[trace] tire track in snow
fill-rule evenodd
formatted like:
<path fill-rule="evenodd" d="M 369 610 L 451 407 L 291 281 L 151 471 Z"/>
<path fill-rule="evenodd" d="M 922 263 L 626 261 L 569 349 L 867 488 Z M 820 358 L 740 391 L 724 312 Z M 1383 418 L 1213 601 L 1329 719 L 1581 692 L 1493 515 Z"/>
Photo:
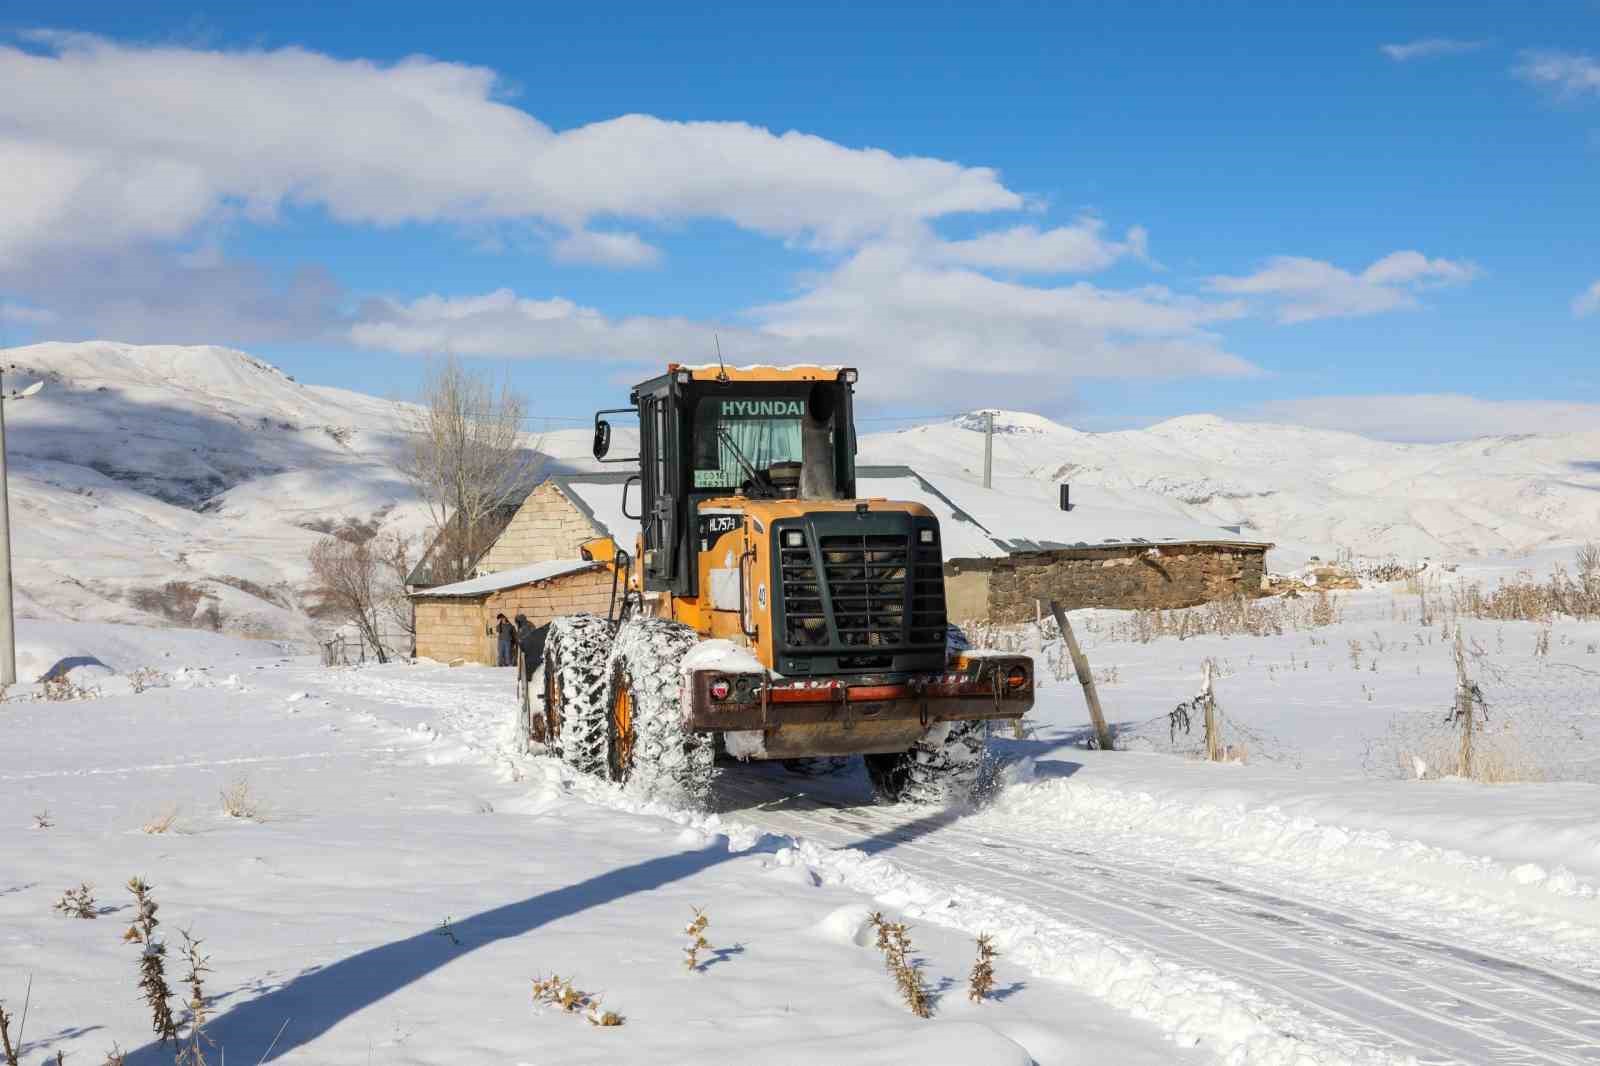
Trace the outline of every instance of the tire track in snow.
<path fill-rule="evenodd" d="M 897 865 L 930 881 L 1005 895 L 1067 925 L 1087 926 L 1110 938 L 1137 944 L 1158 957 L 1173 958 L 1292 1002 L 1307 1014 L 1391 1054 L 1412 1055 L 1420 1062 L 1491 1062 L 1508 1066 L 1544 1063 L 1565 1066 L 1600 1063 L 1600 988 L 1557 973 L 1416 937 L 1357 915 L 1305 905 L 1175 869 L 1139 868 L 1079 851 L 962 827 L 959 821 L 924 833 L 906 824 L 919 818 L 879 808 L 829 804 L 809 799 L 784 800 L 729 815 L 761 827 L 843 849 L 867 836 L 901 833 L 886 856 Z M 725 792 L 758 801 L 774 799 L 755 782 L 727 783 Z"/>

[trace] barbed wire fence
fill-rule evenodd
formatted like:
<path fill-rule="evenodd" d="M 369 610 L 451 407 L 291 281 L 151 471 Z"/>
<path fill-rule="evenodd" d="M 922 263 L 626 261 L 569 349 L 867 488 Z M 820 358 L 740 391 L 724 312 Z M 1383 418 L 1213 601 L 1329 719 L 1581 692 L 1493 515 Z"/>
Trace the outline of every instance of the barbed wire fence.
<path fill-rule="evenodd" d="M 1455 693 L 1447 700 L 1442 692 L 1437 706 L 1393 715 L 1384 734 L 1369 743 L 1363 763 L 1368 773 L 1378 777 L 1419 780 L 1460 777 L 1487 783 L 1577 781 L 1600 783 L 1600 750 L 1584 741 L 1600 732 L 1600 671 L 1550 657 L 1548 639 L 1532 659 L 1491 654 L 1475 640 L 1463 638 L 1458 631 L 1453 647 L 1457 668 Z"/>

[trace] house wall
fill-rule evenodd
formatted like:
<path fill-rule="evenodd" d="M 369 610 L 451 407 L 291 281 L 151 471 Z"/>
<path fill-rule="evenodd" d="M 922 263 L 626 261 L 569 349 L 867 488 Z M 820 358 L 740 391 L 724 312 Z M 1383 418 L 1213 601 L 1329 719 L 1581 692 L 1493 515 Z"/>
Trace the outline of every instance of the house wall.
<path fill-rule="evenodd" d="M 610 606 L 612 582 L 610 570 L 596 569 L 498 591 L 475 599 L 429 598 L 424 595 L 416 597 L 416 655 L 444 662 L 462 661 L 494 665 L 498 650 L 492 629 L 495 616 L 502 612 L 510 619 L 523 612 L 534 625 L 541 625 L 558 616 L 581 613 L 605 614 Z"/>
<path fill-rule="evenodd" d="M 990 560 L 953 560 L 946 564 L 947 600 L 952 621 L 1028 622 L 1035 619 L 1035 601 L 1055 599 L 1065 609 L 1100 607 L 1127 609 L 1167 609 L 1187 607 L 1240 595 L 1259 596 L 1265 571 L 1264 546 L 1195 544 L 1046 550 Z"/>
<path fill-rule="evenodd" d="M 522 585 L 491 594 L 485 602 L 484 617 L 491 621 L 498 612 L 513 618 L 519 613 L 526 614 L 533 625 L 540 625 L 558 616 L 582 613 L 606 614 L 610 607 L 612 572 L 604 568 L 568 575 L 542 583 Z"/>
<path fill-rule="evenodd" d="M 578 558 L 581 544 L 600 535 L 593 523 L 549 480 L 533 489 L 477 567 L 480 574 L 494 573 L 537 562 Z"/>

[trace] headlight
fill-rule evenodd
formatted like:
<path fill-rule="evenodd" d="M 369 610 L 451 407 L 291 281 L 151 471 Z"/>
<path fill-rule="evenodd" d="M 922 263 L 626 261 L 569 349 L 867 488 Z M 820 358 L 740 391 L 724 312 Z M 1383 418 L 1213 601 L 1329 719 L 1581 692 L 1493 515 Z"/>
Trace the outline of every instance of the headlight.
<path fill-rule="evenodd" d="M 1010 668 L 1006 676 L 1006 685 L 1012 689 L 1020 689 L 1024 687 L 1028 677 L 1025 667 L 1017 665 Z"/>
<path fill-rule="evenodd" d="M 919 532 L 919 540 L 921 544 L 926 545 L 934 544 L 936 540 L 936 531 L 931 528 L 922 528 Z"/>
<path fill-rule="evenodd" d="M 728 699 L 732 691 L 732 686 L 729 680 L 723 677 L 713 679 L 709 687 L 709 692 L 712 698 L 720 701 Z"/>
<path fill-rule="evenodd" d="M 805 542 L 804 533 L 800 530 L 786 530 L 782 535 L 782 539 L 784 547 L 795 548 L 803 547 Z"/>

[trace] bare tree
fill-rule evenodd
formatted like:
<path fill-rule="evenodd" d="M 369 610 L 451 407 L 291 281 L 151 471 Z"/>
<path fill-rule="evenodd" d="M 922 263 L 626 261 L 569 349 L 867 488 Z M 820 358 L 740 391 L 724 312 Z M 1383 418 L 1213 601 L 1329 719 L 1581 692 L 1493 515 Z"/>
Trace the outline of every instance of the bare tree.
<path fill-rule="evenodd" d="M 374 647 L 379 663 L 388 662 L 388 652 L 383 639 L 383 621 L 387 618 L 393 620 L 399 601 L 405 598 L 402 574 L 397 577 L 395 559 L 406 556 L 405 540 L 393 533 L 383 533 L 359 542 L 328 536 L 316 543 L 308 554 L 314 588 L 328 614 L 356 626 L 363 639 Z"/>
<path fill-rule="evenodd" d="M 408 653 L 414 655 L 416 630 L 414 605 L 406 591 L 406 583 L 414 564 L 412 539 L 398 534 L 381 535 L 376 546 L 384 572 L 384 582 L 380 605 L 380 615 L 406 637 Z"/>
<path fill-rule="evenodd" d="M 496 387 L 485 375 L 469 370 L 457 357 L 449 356 L 431 365 L 425 378 L 418 407 L 409 409 L 411 442 L 399 465 L 428 507 L 436 540 L 429 560 L 434 580 L 441 584 L 464 579 L 500 528 L 497 518 L 526 491 L 538 471 L 541 458 L 536 448 L 525 444 L 522 428 L 526 407 L 525 399 L 503 382 Z"/>

